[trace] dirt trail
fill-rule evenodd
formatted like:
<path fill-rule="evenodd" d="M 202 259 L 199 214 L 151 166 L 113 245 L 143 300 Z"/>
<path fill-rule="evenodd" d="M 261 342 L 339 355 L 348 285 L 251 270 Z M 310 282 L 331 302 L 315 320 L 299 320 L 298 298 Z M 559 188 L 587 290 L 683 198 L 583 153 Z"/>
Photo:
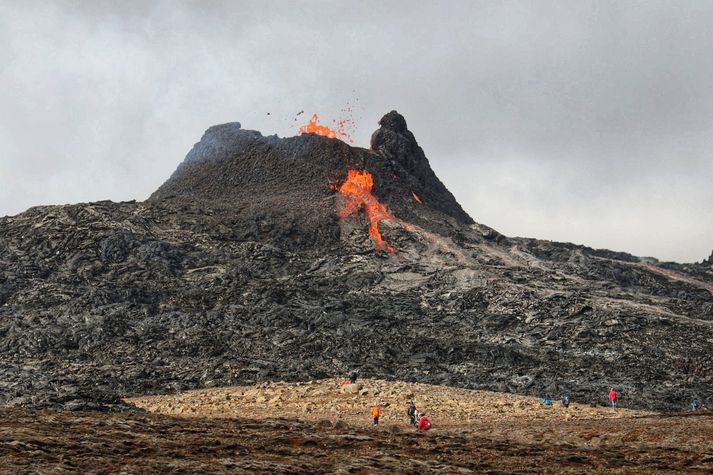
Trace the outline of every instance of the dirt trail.
<path fill-rule="evenodd" d="M 650 271 L 666 277 L 670 279 L 685 282 L 697 287 L 702 288 L 707 290 L 713 294 L 713 285 L 690 277 L 680 273 L 659 267 L 649 264 L 642 264 L 642 267 Z"/>
<path fill-rule="evenodd" d="M 584 279 L 578 276 L 567 273 L 560 270 L 556 270 L 545 264 L 542 260 L 531 254 L 522 250 L 519 245 L 513 245 L 508 252 L 522 261 L 528 267 L 539 269 L 546 272 L 551 272 L 563 278 L 579 283 L 584 283 Z"/>

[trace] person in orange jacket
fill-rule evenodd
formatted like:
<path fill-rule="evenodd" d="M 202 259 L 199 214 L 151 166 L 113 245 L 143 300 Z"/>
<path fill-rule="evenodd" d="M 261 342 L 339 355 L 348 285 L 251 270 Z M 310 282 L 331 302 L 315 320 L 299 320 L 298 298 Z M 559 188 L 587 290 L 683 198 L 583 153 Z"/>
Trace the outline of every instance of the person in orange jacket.
<path fill-rule="evenodd" d="M 383 413 L 382 409 L 380 408 L 378 404 L 371 408 L 371 414 L 373 417 L 373 425 L 378 425 L 379 423 L 379 418 Z"/>
<path fill-rule="evenodd" d="M 429 419 L 427 418 L 425 413 L 422 413 L 420 419 L 419 419 L 417 427 L 420 432 L 427 432 L 431 427 L 431 423 Z"/>
<path fill-rule="evenodd" d="M 617 394 L 613 386 L 610 390 L 609 395 L 609 400 L 612 407 L 616 407 L 618 398 Z"/>

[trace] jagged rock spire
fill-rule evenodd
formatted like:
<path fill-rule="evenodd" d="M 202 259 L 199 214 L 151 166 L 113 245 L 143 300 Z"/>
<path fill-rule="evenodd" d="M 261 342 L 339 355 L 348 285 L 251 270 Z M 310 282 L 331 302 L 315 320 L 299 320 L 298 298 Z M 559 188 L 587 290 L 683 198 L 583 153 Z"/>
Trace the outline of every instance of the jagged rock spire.
<path fill-rule="evenodd" d="M 713 266 L 713 252 L 712 250 L 711 254 L 708 259 L 702 261 L 703 266 L 704 265 L 708 265 Z"/>
<path fill-rule="evenodd" d="M 412 132 L 408 130 L 407 123 L 403 116 L 393 109 L 379 120 L 380 128 L 373 133 L 371 139 L 371 149 L 390 161 L 397 170 L 400 179 L 400 186 L 406 186 L 420 197 L 428 207 L 446 214 L 462 223 L 473 224 L 473 220 L 462 208 L 453 196 L 432 170 L 423 150 L 418 144 Z"/>

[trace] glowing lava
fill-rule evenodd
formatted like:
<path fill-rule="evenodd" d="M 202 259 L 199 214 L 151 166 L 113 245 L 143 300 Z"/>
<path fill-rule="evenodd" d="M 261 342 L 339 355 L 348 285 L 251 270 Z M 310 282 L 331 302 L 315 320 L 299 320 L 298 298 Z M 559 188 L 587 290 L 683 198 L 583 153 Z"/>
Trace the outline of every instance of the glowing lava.
<path fill-rule="evenodd" d="M 313 114 L 311 119 L 308 124 L 299 128 L 299 134 L 309 133 L 313 133 L 318 135 L 325 136 L 331 138 L 337 138 L 337 131 L 330 128 L 326 126 L 318 124 L 319 118 L 317 114 Z"/>
<path fill-rule="evenodd" d="M 353 127 L 353 121 L 351 118 L 347 118 L 336 121 L 336 128 L 333 129 L 325 125 L 319 125 L 319 118 L 317 114 L 313 114 L 308 124 L 299 128 L 299 134 L 312 133 L 330 138 L 337 138 L 348 143 L 353 143 L 351 135 L 348 131 L 349 127 Z"/>
<path fill-rule="evenodd" d="M 411 192 L 414 199 L 414 200 L 420 204 L 423 204 L 422 200 L 420 199 L 416 193 L 412 191 L 413 192 Z"/>
<path fill-rule="evenodd" d="M 342 185 L 338 188 L 338 192 L 346 197 L 337 213 L 338 218 L 344 218 L 359 211 L 363 207 L 366 217 L 370 220 L 369 235 L 374 243 L 377 250 L 385 251 L 393 253 L 395 249 L 383 239 L 379 231 L 378 226 L 379 222 L 385 219 L 396 220 L 387 210 L 386 207 L 382 204 L 373 196 L 371 192 L 373 188 L 373 178 L 370 172 L 363 170 L 349 170 L 347 178 Z"/>

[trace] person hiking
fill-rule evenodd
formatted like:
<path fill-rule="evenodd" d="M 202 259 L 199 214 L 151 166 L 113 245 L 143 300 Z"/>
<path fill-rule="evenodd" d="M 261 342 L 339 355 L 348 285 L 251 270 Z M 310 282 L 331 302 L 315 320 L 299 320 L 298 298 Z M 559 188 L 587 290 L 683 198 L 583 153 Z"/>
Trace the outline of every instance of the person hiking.
<path fill-rule="evenodd" d="M 570 404 L 570 399 L 568 395 L 565 395 L 562 399 L 562 405 L 566 408 L 568 408 Z"/>
<path fill-rule="evenodd" d="M 543 398 L 542 404 L 547 406 L 551 406 L 553 405 L 553 401 L 551 396 L 548 394 L 549 395 L 545 395 L 544 400 Z"/>
<path fill-rule="evenodd" d="M 349 383 L 351 384 L 355 384 L 357 380 L 357 372 L 355 371 L 351 373 L 349 377 Z"/>
<path fill-rule="evenodd" d="M 408 400 L 407 403 L 407 413 L 409 420 L 409 424 L 414 426 L 417 424 L 417 420 L 415 415 L 417 411 L 414 403 L 412 400 Z"/>
<path fill-rule="evenodd" d="M 382 409 L 380 408 L 378 404 L 371 408 L 371 414 L 373 417 L 373 425 L 378 425 L 379 423 L 379 418 L 383 413 Z"/>
<path fill-rule="evenodd" d="M 694 398 L 691 402 L 690 405 L 692 411 L 696 411 L 699 407 L 699 403 L 698 403 L 697 399 Z"/>
<path fill-rule="evenodd" d="M 618 398 L 617 393 L 613 387 L 610 390 L 608 398 L 612 407 L 616 407 L 617 405 Z"/>
<path fill-rule="evenodd" d="M 430 429 L 432 425 L 429 419 L 427 418 L 425 413 L 422 413 L 417 425 L 418 430 L 421 432 L 426 432 Z"/>

